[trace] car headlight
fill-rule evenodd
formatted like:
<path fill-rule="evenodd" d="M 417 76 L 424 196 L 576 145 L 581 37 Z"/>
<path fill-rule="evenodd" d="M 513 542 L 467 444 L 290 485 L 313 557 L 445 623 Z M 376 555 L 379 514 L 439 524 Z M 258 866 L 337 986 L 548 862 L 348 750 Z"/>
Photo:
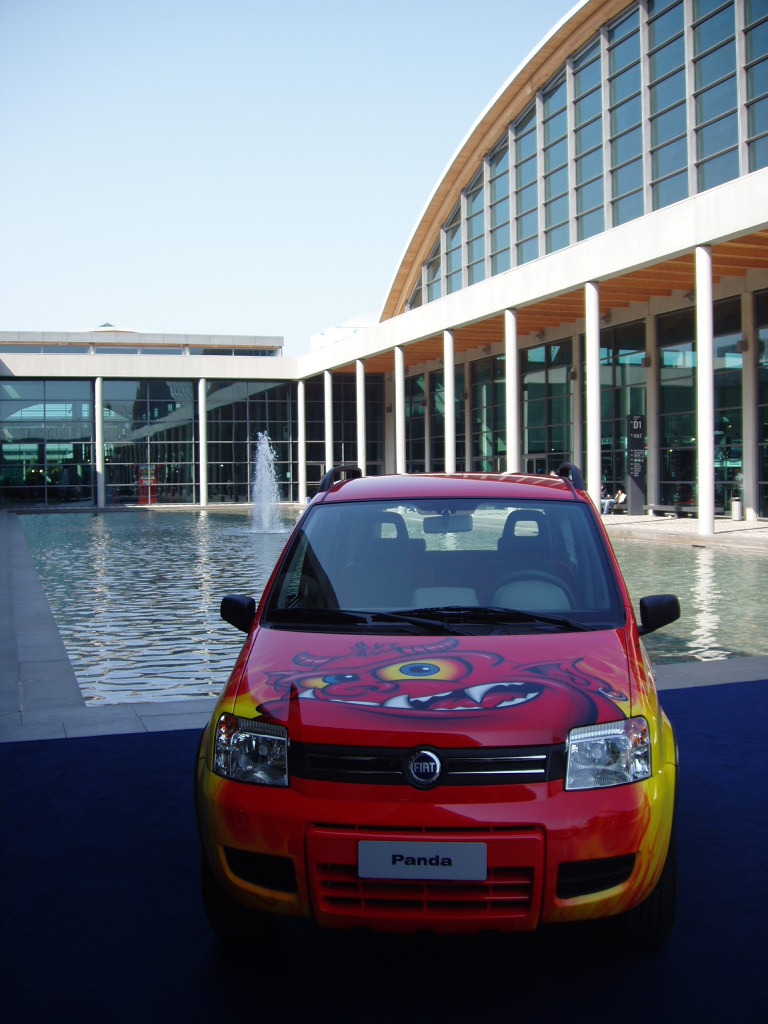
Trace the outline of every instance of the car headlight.
<path fill-rule="evenodd" d="M 255 720 L 244 719 L 230 714 L 223 714 L 216 725 L 213 755 L 213 773 L 229 779 L 255 784 L 288 787 L 288 734 L 286 728 Z"/>
<path fill-rule="evenodd" d="M 570 731 L 567 743 L 567 766 L 565 788 L 569 790 L 581 790 L 621 785 L 647 779 L 651 773 L 651 752 L 649 728 L 645 718 L 635 718 L 616 722 L 576 728 Z"/>

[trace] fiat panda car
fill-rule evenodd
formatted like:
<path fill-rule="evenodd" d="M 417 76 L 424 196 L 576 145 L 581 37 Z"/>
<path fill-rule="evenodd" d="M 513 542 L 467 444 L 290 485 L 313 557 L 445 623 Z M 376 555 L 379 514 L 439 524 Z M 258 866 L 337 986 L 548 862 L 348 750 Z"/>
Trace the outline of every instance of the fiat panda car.
<path fill-rule="evenodd" d="M 680 605 L 673 595 L 650 596 L 639 603 L 639 625 L 610 544 L 578 470 L 564 465 L 558 477 L 413 475 L 366 478 L 344 466 L 330 472 L 296 526 L 257 605 L 251 596 L 224 596 L 220 613 L 248 636 L 201 740 L 196 765 L 196 807 L 202 847 L 202 895 L 210 924 L 226 940 L 255 936 L 280 915 L 311 916 L 320 926 L 457 932 L 533 930 L 544 924 L 619 917 L 636 943 L 652 946 L 664 941 L 673 923 L 675 903 L 674 822 L 678 756 L 673 728 L 662 710 L 641 635 L 677 619 Z"/>

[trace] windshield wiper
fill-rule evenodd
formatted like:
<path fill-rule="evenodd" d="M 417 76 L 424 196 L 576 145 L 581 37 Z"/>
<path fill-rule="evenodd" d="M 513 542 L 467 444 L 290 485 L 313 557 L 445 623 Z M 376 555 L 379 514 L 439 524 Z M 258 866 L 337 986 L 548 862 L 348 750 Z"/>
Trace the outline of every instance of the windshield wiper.
<path fill-rule="evenodd" d="M 294 608 L 271 609 L 265 619 L 263 624 L 287 628 L 292 626 L 321 630 L 336 626 L 340 628 L 351 627 L 356 630 L 376 628 L 380 630 L 394 626 L 400 627 L 399 632 L 406 628 L 408 632 L 427 634 L 434 632 L 465 635 L 465 631 L 448 625 L 443 618 L 405 612 L 367 611 L 319 608 Z"/>
<path fill-rule="evenodd" d="M 583 631 L 593 630 L 595 627 L 564 615 L 534 612 L 497 606 L 451 606 L 443 608 L 427 608 L 414 610 L 408 613 L 413 617 L 427 619 L 434 616 L 438 620 L 467 623 L 519 624 L 524 623 L 538 624 L 557 627 L 564 630 Z"/>

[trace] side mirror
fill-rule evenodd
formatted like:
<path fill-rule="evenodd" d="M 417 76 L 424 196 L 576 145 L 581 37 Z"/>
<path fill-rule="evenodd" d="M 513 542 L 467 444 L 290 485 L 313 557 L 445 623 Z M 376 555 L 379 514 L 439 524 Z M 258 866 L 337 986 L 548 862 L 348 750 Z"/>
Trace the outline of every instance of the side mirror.
<path fill-rule="evenodd" d="M 222 599 L 220 609 L 221 618 L 243 632 L 248 633 L 253 623 L 256 612 L 256 604 L 253 598 L 241 595 L 227 595 Z"/>
<path fill-rule="evenodd" d="M 681 612 L 679 601 L 675 595 L 666 594 L 646 597 L 640 600 L 640 612 L 641 624 L 639 628 L 640 635 L 644 635 L 669 624 L 680 618 Z"/>

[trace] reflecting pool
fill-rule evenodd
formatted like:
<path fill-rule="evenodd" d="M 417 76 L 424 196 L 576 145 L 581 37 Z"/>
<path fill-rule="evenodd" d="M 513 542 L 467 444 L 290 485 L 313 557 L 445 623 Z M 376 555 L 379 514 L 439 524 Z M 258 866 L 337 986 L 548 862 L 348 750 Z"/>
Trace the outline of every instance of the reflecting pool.
<path fill-rule="evenodd" d="M 82 691 L 89 704 L 158 701 L 215 695 L 225 683 L 245 637 L 219 617 L 220 600 L 225 593 L 261 594 L 297 513 L 283 514 L 286 525 L 281 532 L 261 532 L 251 510 L 167 512 L 149 511 L 99 514 L 22 515 L 19 520 Z M 613 544 L 636 608 L 642 595 L 669 592 L 679 595 L 683 613 L 680 621 L 646 638 L 648 651 L 657 663 L 721 659 L 734 656 L 768 654 L 768 644 L 762 600 L 768 558 L 687 545 L 616 540 Z"/>

